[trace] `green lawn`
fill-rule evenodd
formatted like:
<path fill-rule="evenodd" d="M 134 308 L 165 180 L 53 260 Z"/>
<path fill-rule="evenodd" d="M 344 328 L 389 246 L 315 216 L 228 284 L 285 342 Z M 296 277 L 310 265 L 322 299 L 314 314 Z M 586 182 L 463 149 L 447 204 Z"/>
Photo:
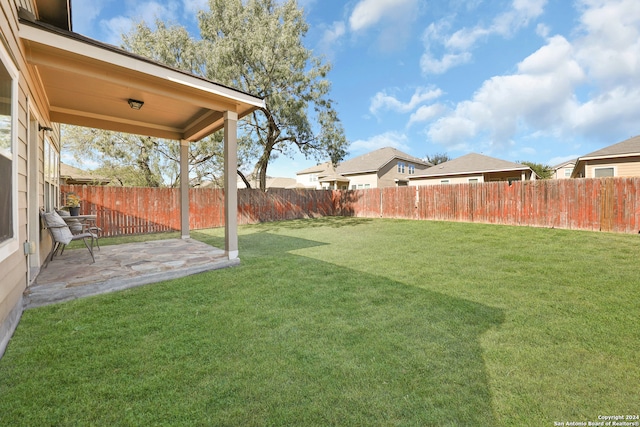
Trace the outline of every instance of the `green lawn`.
<path fill-rule="evenodd" d="M 598 421 L 598 415 L 632 415 L 640 413 L 640 236 L 487 225 L 416 221 L 325 218 L 240 227 L 241 266 L 25 312 L 0 366 L 0 425 L 371 426 L 553 426 L 555 422 Z M 192 237 L 223 247 L 223 230 L 194 231 Z"/>

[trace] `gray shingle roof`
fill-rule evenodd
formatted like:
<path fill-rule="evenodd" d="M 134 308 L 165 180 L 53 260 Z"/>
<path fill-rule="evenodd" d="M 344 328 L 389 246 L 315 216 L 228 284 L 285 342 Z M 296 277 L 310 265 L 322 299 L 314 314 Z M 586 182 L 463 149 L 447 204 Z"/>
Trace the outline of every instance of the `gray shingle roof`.
<path fill-rule="evenodd" d="M 80 183 L 92 183 L 100 185 L 104 185 L 110 183 L 112 179 L 99 175 L 95 174 L 94 172 L 82 170 L 78 168 L 71 166 L 61 162 L 60 165 L 60 177 L 67 182 Z"/>
<path fill-rule="evenodd" d="M 626 140 L 603 148 L 580 157 L 581 160 L 589 158 L 602 157 L 616 156 L 629 155 L 636 155 L 640 154 L 640 136 L 636 136 Z"/>
<path fill-rule="evenodd" d="M 323 162 L 325 163 L 318 164 L 297 172 L 296 171 L 296 175 L 306 174 L 313 173 L 321 173 L 329 169 L 330 169 L 331 163 L 329 162 Z"/>
<path fill-rule="evenodd" d="M 571 164 L 575 165 L 576 161 L 577 163 L 577 158 L 575 158 L 570 160 L 569 160 L 556 165 L 551 167 L 554 170 L 556 170 Z"/>
<path fill-rule="evenodd" d="M 424 161 L 416 157 L 409 155 L 391 147 L 385 147 L 348 160 L 343 162 L 336 168 L 336 172 L 343 175 L 377 171 L 393 160 L 398 159 L 420 165 L 430 166 L 430 163 Z"/>
<path fill-rule="evenodd" d="M 437 165 L 429 169 L 422 174 L 409 177 L 412 179 L 423 177 L 431 177 L 447 175 L 455 175 L 475 173 L 492 172 L 518 170 L 526 170 L 530 169 L 528 166 L 521 164 L 503 160 L 475 153 L 471 153 Z"/>

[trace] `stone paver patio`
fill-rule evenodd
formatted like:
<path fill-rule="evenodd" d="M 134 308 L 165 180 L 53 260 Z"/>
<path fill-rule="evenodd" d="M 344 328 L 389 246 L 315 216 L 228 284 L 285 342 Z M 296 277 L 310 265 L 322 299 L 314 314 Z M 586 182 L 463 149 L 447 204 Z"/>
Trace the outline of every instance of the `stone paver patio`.
<path fill-rule="evenodd" d="M 31 308 L 124 289 L 181 277 L 212 270 L 238 265 L 239 259 L 229 260 L 223 250 L 192 239 L 170 239 L 162 240 L 106 246 L 98 250 L 94 248 L 96 262 L 92 264 L 90 254 L 86 248 L 69 250 L 65 250 L 64 254 L 56 256 L 49 264 L 47 268 L 42 268 L 33 285 L 25 292 L 24 301 L 25 308 Z"/>

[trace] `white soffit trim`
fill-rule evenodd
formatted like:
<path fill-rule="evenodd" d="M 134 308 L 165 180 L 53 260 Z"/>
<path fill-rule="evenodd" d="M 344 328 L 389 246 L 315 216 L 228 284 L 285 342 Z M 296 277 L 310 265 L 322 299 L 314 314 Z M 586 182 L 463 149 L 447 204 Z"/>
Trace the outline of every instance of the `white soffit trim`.
<path fill-rule="evenodd" d="M 579 161 L 596 160 L 616 159 L 620 158 L 629 157 L 640 157 L 640 153 L 624 153 L 624 154 L 602 155 L 598 156 L 584 157 L 579 158 Z"/>
<path fill-rule="evenodd" d="M 471 175 L 487 173 L 512 172 L 518 171 L 521 172 L 525 172 L 529 170 L 528 166 L 523 168 L 504 169 L 490 170 L 483 170 L 463 172 L 445 172 L 440 174 L 424 175 L 418 175 L 410 176 L 409 179 L 424 178 L 435 178 L 445 176 Z"/>

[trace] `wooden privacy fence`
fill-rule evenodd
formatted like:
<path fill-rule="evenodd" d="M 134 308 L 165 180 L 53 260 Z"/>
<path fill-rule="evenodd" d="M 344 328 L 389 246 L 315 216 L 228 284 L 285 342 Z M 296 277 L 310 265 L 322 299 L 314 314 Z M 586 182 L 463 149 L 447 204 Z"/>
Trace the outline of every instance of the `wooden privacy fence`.
<path fill-rule="evenodd" d="M 363 194 L 344 194 L 341 203 L 347 214 L 352 211 L 354 216 L 489 223 L 500 224 L 628 233 L 638 233 L 640 229 L 640 178 L 601 178 L 591 179 L 539 180 L 535 181 L 499 182 L 375 189 L 350 192 Z"/>
<path fill-rule="evenodd" d="M 154 188 L 63 185 L 60 191 L 64 194 L 74 192 L 81 198 L 81 214 L 97 214 L 97 223 L 103 230 L 103 236 L 114 236 L 172 231 L 180 229 L 180 219 L 179 188 Z M 270 190 L 266 193 L 255 189 L 240 189 L 238 193 L 238 223 L 243 224 L 312 217 L 331 216 L 335 213 L 333 192 L 300 189 L 286 190 Z M 220 189 L 207 189 L 191 188 L 189 192 L 189 225 L 191 230 L 220 227 L 224 226 L 224 191 Z"/>
<path fill-rule="evenodd" d="M 638 233 L 640 229 L 640 178 L 603 178 L 599 179 L 577 179 L 504 182 L 388 188 L 346 191 L 330 190 L 276 189 L 265 192 L 253 189 L 238 189 L 238 224 L 245 224 L 302 218 L 340 215 L 344 216 L 473 222 L 629 233 Z M 82 213 L 98 215 L 98 223 L 106 236 L 113 236 L 179 230 L 180 224 L 179 203 L 179 190 L 174 188 L 147 188 L 84 186 L 62 186 L 62 193 L 75 192 L 82 200 Z M 224 226 L 224 192 L 220 189 L 190 189 L 190 230 Z"/>

